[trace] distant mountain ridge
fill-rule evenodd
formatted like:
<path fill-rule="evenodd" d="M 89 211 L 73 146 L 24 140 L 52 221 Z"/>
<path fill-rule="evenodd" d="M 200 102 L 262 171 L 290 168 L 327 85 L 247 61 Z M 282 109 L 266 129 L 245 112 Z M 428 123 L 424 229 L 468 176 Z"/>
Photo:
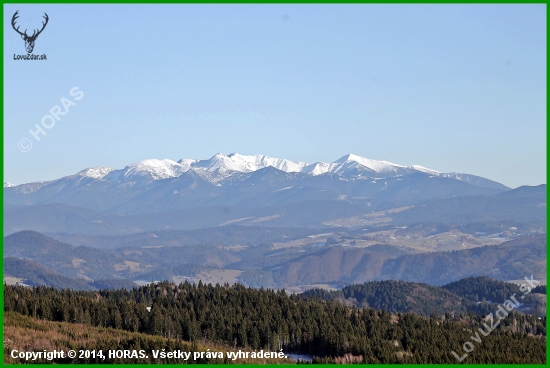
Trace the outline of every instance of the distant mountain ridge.
<path fill-rule="evenodd" d="M 119 170 L 102 166 L 84 169 L 75 174 L 50 181 L 14 185 L 6 182 L 4 186 L 4 203 L 19 205 L 30 205 L 60 203 L 120 215 L 151 212 L 162 212 L 212 206 L 229 206 L 259 207 L 271 205 L 285 205 L 309 200 L 324 201 L 342 201 L 363 207 L 371 207 L 368 211 L 382 207 L 399 206 L 429 200 L 471 195 L 493 195 L 509 190 L 506 186 L 488 179 L 468 174 L 442 173 L 416 165 L 404 166 L 384 161 L 377 161 L 349 154 L 331 163 L 318 162 L 313 164 L 269 157 L 264 155 L 247 156 L 238 154 L 225 155 L 218 154 L 207 160 L 183 159 L 178 161 L 150 159 L 131 164 Z"/>
<path fill-rule="evenodd" d="M 13 257 L 35 261 L 63 276 L 94 281 L 105 279 L 139 279 L 141 275 L 164 274 L 166 270 L 185 264 L 192 264 L 198 267 L 209 267 L 245 270 L 238 278 L 238 282 L 255 287 L 283 287 L 318 284 L 351 284 L 377 280 L 397 280 L 426 283 L 432 285 L 442 285 L 468 277 L 484 275 L 501 280 L 516 280 L 532 274 L 539 280 L 544 280 L 546 273 L 546 235 L 526 236 L 497 245 L 449 252 L 411 253 L 407 250 L 381 244 L 362 248 L 336 246 L 324 248 L 308 247 L 303 252 L 298 249 L 273 249 L 269 246 L 253 246 L 244 251 L 211 244 L 209 238 L 203 243 L 197 241 L 177 244 L 164 242 L 165 247 L 137 239 L 130 248 L 128 243 L 120 243 L 127 248 L 103 249 L 68 244 L 33 231 L 23 231 L 4 237 L 4 257 Z M 237 229 L 226 229 L 230 233 L 236 230 L 241 238 L 246 235 L 245 230 L 251 230 L 248 236 L 265 236 L 269 232 L 258 229 L 241 228 Z M 143 239 L 148 236 L 178 237 L 178 233 L 141 234 Z M 13 272 L 10 276 L 28 278 L 30 276 Z M 237 240 L 228 244 L 240 244 Z M 259 285 L 253 283 L 260 279 Z M 281 230 L 280 235 L 287 233 Z"/>
<path fill-rule="evenodd" d="M 182 159 L 175 161 L 168 159 L 147 159 L 129 165 L 121 169 L 116 169 L 102 166 L 86 168 L 74 175 L 65 177 L 69 178 L 74 177 L 89 178 L 111 182 L 152 181 L 178 177 L 187 171 L 195 172 L 209 182 L 214 183 L 222 182 L 226 178 L 239 173 L 249 173 L 271 167 L 287 173 L 302 173 L 314 176 L 330 173 L 345 177 L 378 178 L 384 178 L 415 173 L 424 173 L 436 176 L 452 178 L 469 182 L 472 175 L 453 173 L 443 173 L 417 165 L 405 166 L 396 164 L 386 161 L 377 161 L 352 154 L 348 154 L 331 163 L 318 162 L 311 164 L 304 162 L 297 162 L 285 159 L 274 158 L 264 155 L 242 155 L 235 153 L 228 155 L 218 153 L 208 160 Z M 7 182 L 3 183 L 5 188 L 18 187 L 25 188 L 28 192 L 39 189 L 39 183 L 46 185 L 54 181 L 47 181 L 17 185 Z M 496 182 L 489 181 L 494 188 L 504 189 L 508 188 Z"/>
<path fill-rule="evenodd" d="M 54 287 L 60 289 L 87 290 L 95 290 L 125 288 L 130 289 L 138 285 L 128 280 L 118 279 L 107 279 L 103 280 L 89 281 L 79 278 L 71 278 L 63 276 L 37 262 L 27 259 L 21 259 L 14 257 L 4 258 L 4 275 L 13 275 L 23 280 L 19 283 L 30 286 L 42 286 Z"/>

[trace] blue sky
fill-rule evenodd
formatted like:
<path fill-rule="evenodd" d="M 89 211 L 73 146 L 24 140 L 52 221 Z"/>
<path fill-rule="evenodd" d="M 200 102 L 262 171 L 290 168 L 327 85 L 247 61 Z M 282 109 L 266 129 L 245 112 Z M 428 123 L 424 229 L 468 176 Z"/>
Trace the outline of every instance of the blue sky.
<path fill-rule="evenodd" d="M 208 158 L 217 153 L 263 154 L 305 162 L 331 162 L 348 153 L 405 165 L 417 164 L 444 172 L 461 172 L 483 176 L 513 187 L 546 183 L 546 5 L 215 5 L 4 5 L 4 180 L 18 184 L 67 176 L 87 167 L 100 165 L 118 168 L 146 158 Z M 49 15 L 49 23 L 37 40 L 33 54 L 47 54 L 47 61 L 13 60 L 15 55 L 26 54 L 23 40 L 11 27 L 11 17 L 19 9 L 21 30 L 40 27 L 44 11 Z M 64 97 L 74 103 L 39 142 L 29 133 Z M 21 139 L 29 139 L 33 148 L 24 153 L 17 147 Z M 78 102 L 68 92 L 76 86 L 85 94 Z"/>

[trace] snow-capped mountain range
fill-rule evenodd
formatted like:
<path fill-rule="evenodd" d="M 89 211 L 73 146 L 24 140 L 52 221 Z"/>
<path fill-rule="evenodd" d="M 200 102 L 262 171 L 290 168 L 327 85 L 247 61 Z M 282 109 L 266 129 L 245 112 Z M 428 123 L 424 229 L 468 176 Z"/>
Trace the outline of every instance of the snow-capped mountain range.
<path fill-rule="evenodd" d="M 190 159 L 148 159 L 117 169 L 102 166 L 87 168 L 75 174 L 50 181 L 14 185 L 10 183 L 4 183 L 4 196 L 6 204 L 27 205 L 59 203 L 122 214 L 152 211 L 159 212 L 208 206 L 231 205 L 254 207 L 270 205 L 281 205 L 312 200 L 319 201 L 345 201 L 351 204 L 373 206 L 375 202 L 382 206 L 411 204 L 425 200 L 458 196 L 498 193 L 510 189 L 501 184 L 475 175 L 452 173 L 441 173 L 418 165 L 404 166 L 385 161 L 377 161 L 351 154 L 346 155 L 331 163 L 318 162 L 311 164 L 261 155 L 218 154 L 207 160 Z"/>
<path fill-rule="evenodd" d="M 211 183 L 218 183 L 233 175 L 241 173 L 251 173 L 268 167 L 272 167 L 287 173 L 302 173 L 314 176 L 330 173 L 349 178 L 384 178 L 420 172 L 438 176 L 442 174 L 438 172 L 418 165 L 404 166 L 385 161 L 376 161 L 352 154 L 346 155 L 331 163 L 317 162 L 312 164 L 271 157 L 264 155 L 243 155 L 236 153 L 226 155 L 219 153 L 207 160 L 187 159 L 182 159 L 175 161 L 168 159 L 148 159 L 137 162 L 120 169 L 109 168 L 103 166 L 87 168 L 77 173 L 77 176 L 87 177 L 111 182 L 134 181 L 142 180 L 149 181 L 179 177 L 184 172 L 193 171 Z M 14 187 L 12 183 L 5 183 L 3 187 Z"/>
<path fill-rule="evenodd" d="M 259 154 L 255 155 L 243 155 L 236 153 L 226 155 L 219 153 L 207 160 L 187 159 L 181 159 L 177 161 L 169 159 L 147 159 L 129 165 L 121 169 L 116 169 L 102 166 L 86 168 L 75 175 L 113 182 L 144 180 L 159 180 L 178 177 L 184 172 L 193 171 L 211 183 L 217 183 L 235 174 L 252 172 L 269 167 L 273 167 L 286 173 L 302 173 L 314 176 L 330 173 L 349 178 L 353 177 L 364 178 L 382 178 L 403 175 L 418 172 L 439 176 L 441 173 L 418 165 L 404 166 L 385 161 L 372 160 L 352 154 L 346 155 L 331 163 L 317 162 L 312 164 L 271 157 Z M 17 186 L 6 181 L 3 187 L 12 187 Z"/>

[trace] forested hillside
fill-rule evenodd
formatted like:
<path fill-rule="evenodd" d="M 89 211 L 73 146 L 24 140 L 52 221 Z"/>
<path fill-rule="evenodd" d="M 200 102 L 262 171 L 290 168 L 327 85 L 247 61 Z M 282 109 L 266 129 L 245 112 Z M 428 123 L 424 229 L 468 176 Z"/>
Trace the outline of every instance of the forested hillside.
<path fill-rule="evenodd" d="M 513 296 L 522 296 L 521 301 L 524 306 L 523 310 L 542 316 L 546 316 L 546 303 L 542 303 L 535 295 L 545 290 L 541 287 L 535 288 L 524 296 L 517 285 L 482 276 L 468 278 L 440 287 L 419 283 L 390 280 L 382 281 L 373 281 L 362 284 L 354 284 L 335 291 L 329 291 L 319 288 L 307 290 L 299 295 L 303 298 L 313 297 L 325 300 L 338 300 L 346 305 L 379 309 L 395 313 L 399 312 L 404 313 L 409 312 L 429 316 L 433 314 L 440 315 L 448 313 L 467 313 L 472 312 L 483 315 L 494 312 L 498 305 Z"/>
<path fill-rule="evenodd" d="M 30 288 L 7 286 L 5 290 L 5 310 L 40 319 L 82 324 L 99 327 L 108 327 L 184 341 L 205 341 L 243 348 L 294 351 L 332 359 L 347 353 L 363 356 L 365 363 L 457 363 L 451 351 L 461 352 L 462 344 L 482 326 L 483 318 L 472 314 L 445 315 L 441 317 L 428 317 L 411 314 L 394 314 L 369 308 L 361 309 L 347 307 L 336 301 L 324 301 L 312 298 L 304 299 L 297 296 L 289 296 L 283 291 L 248 289 L 240 285 L 222 286 L 160 283 L 130 290 L 92 292 L 63 290 L 42 287 Z M 545 363 L 545 319 L 513 313 L 502 321 L 497 329 L 482 338 L 479 348 L 468 357 L 467 363 Z"/>
<path fill-rule="evenodd" d="M 88 357 L 78 355 L 73 359 L 65 358 L 52 361 L 42 358 L 34 362 L 41 364 L 49 363 L 70 364 L 124 364 L 131 363 L 166 364 L 203 363 L 210 364 L 221 363 L 225 364 L 260 363 L 266 364 L 285 363 L 294 363 L 289 359 L 263 359 L 239 358 L 234 360 L 228 357 L 227 352 L 231 350 L 228 346 L 184 341 L 110 328 L 95 327 L 74 323 L 45 321 L 30 317 L 14 312 L 7 312 L 4 317 L 4 362 L 10 364 L 22 363 L 20 359 L 13 359 L 9 353 L 14 349 L 20 351 L 22 347 L 48 351 L 61 350 L 66 351 L 73 349 L 77 351 L 84 350 L 96 352 L 96 356 L 88 355 Z M 177 350 L 187 352 L 201 352 L 214 351 L 223 353 L 224 358 L 207 358 L 206 354 L 201 358 L 178 359 L 160 355 L 156 358 L 151 354 L 152 350 L 170 352 Z M 141 351 L 146 352 L 148 358 L 109 358 L 107 351 L 111 349 L 131 351 Z M 101 350 L 104 358 L 98 357 Z M 70 342 L 66 336 L 71 336 Z"/>

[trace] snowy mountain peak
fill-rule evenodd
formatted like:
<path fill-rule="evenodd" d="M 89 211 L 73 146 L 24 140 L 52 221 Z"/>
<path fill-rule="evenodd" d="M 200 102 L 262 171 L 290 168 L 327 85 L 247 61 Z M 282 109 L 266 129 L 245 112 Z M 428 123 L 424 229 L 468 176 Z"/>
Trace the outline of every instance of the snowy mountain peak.
<path fill-rule="evenodd" d="M 197 168 L 204 169 L 208 171 L 244 171 L 244 169 L 239 166 L 239 163 L 235 162 L 229 157 L 221 153 L 217 153 L 211 158 L 207 160 L 200 160 L 190 166 Z"/>
<path fill-rule="evenodd" d="M 436 175 L 440 174 L 440 172 L 430 169 L 424 167 L 419 165 L 413 165 L 408 168 L 410 168 L 414 170 L 430 174 Z"/>
<path fill-rule="evenodd" d="M 329 164 L 321 162 L 317 162 L 317 163 L 312 164 L 305 167 L 302 171 L 302 173 L 309 174 L 315 176 L 323 174 L 329 172 L 330 170 L 335 164 Z"/>
<path fill-rule="evenodd" d="M 344 163 L 350 161 L 359 161 L 365 159 L 365 158 L 350 153 L 344 156 L 333 162 L 334 163 Z"/>
<path fill-rule="evenodd" d="M 4 182 L 4 188 L 8 188 L 16 186 L 15 184 L 8 182 Z"/>
<path fill-rule="evenodd" d="M 117 169 L 101 166 L 97 166 L 99 167 L 93 167 L 87 168 L 77 173 L 76 175 L 81 176 L 88 177 L 96 179 L 102 179 L 108 174 L 111 172 L 116 170 Z"/>
<path fill-rule="evenodd" d="M 371 171 L 375 173 L 389 176 L 406 174 L 409 171 L 405 166 L 399 165 L 386 161 L 381 161 L 373 160 L 352 154 L 348 154 L 333 162 L 334 167 L 329 171 L 339 173 L 350 170 L 357 171 L 363 171 L 367 172 Z"/>
<path fill-rule="evenodd" d="M 151 180 L 160 180 L 179 176 L 190 168 L 172 160 L 168 159 L 158 160 L 160 159 L 148 159 L 146 160 L 140 161 L 125 167 L 120 174 L 120 177 L 125 178 L 144 177 Z"/>
<path fill-rule="evenodd" d="M 193 164 L 199 161 L 200 160 L 192 159 L 181 159 L 177 161 L 177 163 L 183 166 L 190 168 L 192 164 Z"/>
<path fill-rule="evenodd" d="M 352 154 L 348 154 L 335 161 L 334 163 L 356 162 L 362 165 L 372 169 L 378 172 L 377 168 L 381 170 L 389 166 L 403 168 L 406 166 L 399 165 L 386 161 L 380 161 L 369 159 L 359 156 Z"/>
<path fill-rule="evenodd" d="M 209 171 L 210 172 L 227 172 L 232 171 L 244 173 L 247 173 L 271 166 L 287 172 L 301 172 L 304 167 L 309 164 L 302 162 L 296 162 L 284 159 L 280 159 L 258 154 L 256 155 L 242 155 L 237 153 L 233 153 L 227 156 L 223 154 L 219 153 L 208 160 L 203 160 L 191 163 L 192 167 Z M 182 162 L 183 160 L 178 161 Z"/>

